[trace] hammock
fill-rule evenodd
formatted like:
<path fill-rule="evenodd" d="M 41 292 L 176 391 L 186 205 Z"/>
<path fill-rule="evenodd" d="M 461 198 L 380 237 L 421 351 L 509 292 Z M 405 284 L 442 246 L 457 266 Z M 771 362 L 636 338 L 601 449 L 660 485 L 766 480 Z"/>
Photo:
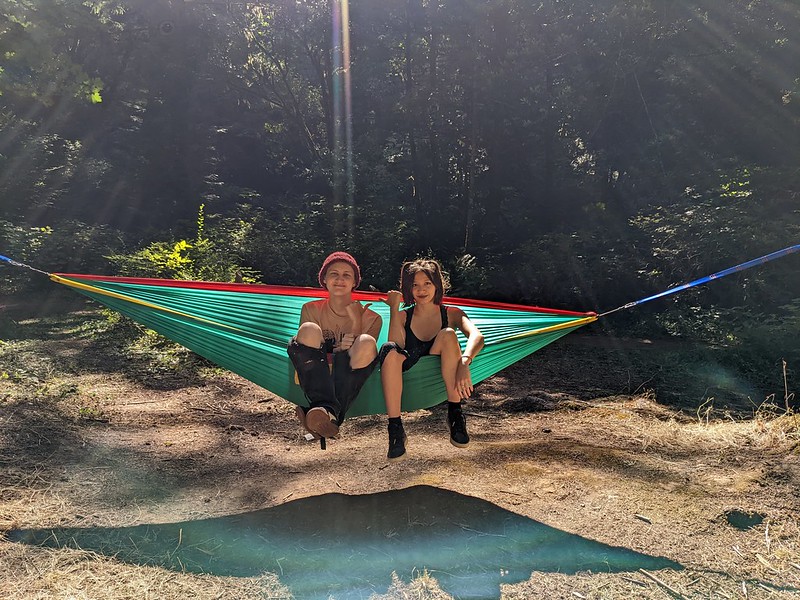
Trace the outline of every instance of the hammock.
<path fill-rule="evenodd" d="M 221 283 L 49 273 L 0 255 L 0 261 L 46 275 L 56 282 L 67 285 L 148 327 L 215 363 L 298 405 L 308 405 L 303 393 L 295 381 L 294 370 L 286 352 L 288 341 L 298 328 L 303 303 L 324 297 L 322 289 L 262 285 Z M 464 309 L 484 336 L 486 345 L 471 365 L 472 382 L 477 383 L 572 331 L 601 317 L 688 289 L 800 251 L 799 243 L 599 314 L 548 309 L 504 303 L 445 297 L 444 304 Z M 408 411 L 431 407 L 446 400 L 446 390 L 440 374 L 440 362 L 437 356 L 422 357 L 416 367 L 404 374 L 402 409 Z M 353 416 L 386 412 L 378 372 L 368 380 L 348 413 Z M 363 302 L 372 302 L 371 308 L 380 314 L 384 322 L 378 345 L 386 341 L 389 319 L 388 306 L 380 302 L 384 295 L 376 292 L 355 292 L 352 297 Z M 462 347 L 466 339 L 458 332 Z"/>
<path fill-rule="evenodd" d="M 277 395 L 303 407 L 308 403 L 294 376 L 294 370 L 286 351 L 288 342 L 299 326 L 301 306 L 306 302 L 324 297 L 322 289 L 246 284 L 238 284 L 66 274 L 50 274 L 51 279 L 72 288 L 180 344 L 218 365 L 236 373 Z M 597 319 L 595 314 L 445 297 L 444 304 L 462 308 L 484 335 L 485 346 L 471 365 L 472 382 L 477 383 L 574 330 Z M 405 374 L 401 409 L 408 411 L 431 407 L 446 400 L 446 390 L 441 377 L 439 356 L 427 356 Z M 379 371 L 372 374 L 349 411 L 348 416 L 385 413 Z M 384 324 L 378 340 L 379 347 L 387 339 L 389 308 L 379 300 L 386 295 L 372 292 L 353 292 L 354 299 L 372 303 L 371 309 L 381 315 Z M 466 339 L 458 332 L 463 347 Z"/>

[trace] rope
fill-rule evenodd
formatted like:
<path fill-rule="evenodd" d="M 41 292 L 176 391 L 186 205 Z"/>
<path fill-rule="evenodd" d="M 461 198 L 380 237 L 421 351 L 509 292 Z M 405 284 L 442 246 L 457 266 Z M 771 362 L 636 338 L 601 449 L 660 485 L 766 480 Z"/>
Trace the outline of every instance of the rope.
<path fill-rule="evenodd" d="M 15 261 L 8 257 L 0 255 L 0 260 L 4 261 L 10 264 L 10 265 L 25 268 L 38 273 L 43 274 L 49 277 L 52 275 L 45 271 L 38 269 L 26 264 Z"/>
<path fill-rule="evenodd" d="M 800 243 L 771 253 L 695 280 L 669 289 L 654 295 L 632 302 L 626 304 L 611 310 L 599 314 L 598 318 L 611 314 L 620 310 L 627 309 L 649 301 L 679 292 L 737 272 L 739 272 L 754 266 L 763 264 L 772 260 L 800 251 Z"/>

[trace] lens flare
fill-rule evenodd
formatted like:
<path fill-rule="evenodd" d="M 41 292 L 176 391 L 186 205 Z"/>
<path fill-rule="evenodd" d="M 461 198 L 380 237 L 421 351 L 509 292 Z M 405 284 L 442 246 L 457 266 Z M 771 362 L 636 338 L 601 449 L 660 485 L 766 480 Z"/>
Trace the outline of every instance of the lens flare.
<path fill-rule="evenodd" d="M 336 205 L 347 205 L 347 234 L 349 239 L 353 240 L 355 229 L 355 212 L 354 197 L 355 189 L 353 173 L 353 158 L 352 105 L 350 59 L 349 0 L 336 0 L 332 5 L 333 120 L 333 151 L 334 201 Z"/>

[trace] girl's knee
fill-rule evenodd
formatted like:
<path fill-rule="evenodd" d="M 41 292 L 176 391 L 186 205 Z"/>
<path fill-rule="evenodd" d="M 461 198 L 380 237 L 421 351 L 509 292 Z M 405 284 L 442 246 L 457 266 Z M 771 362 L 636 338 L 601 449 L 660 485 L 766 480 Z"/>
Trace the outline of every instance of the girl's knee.
<path fill-rule="evenodd" d="M 393 364 L 401 365 L 407 357 L 398 351 L 394 349 L 388 353 L 385 360 Z"/>
<path fill-rule="evenodd" d="M 406 358 L 405 356 L 396 350 L 391 350 L 386 356 L 383 360 L 385 362 L 389 362 L 393 364 L 403 364 L 403 362 Z"/>
<path fill-rule="evenodd" d="M 458 345 L 458 341 L 457 334 L 455 330 L 449 327 L 440 330 L 436 337 L 436 339 L 440 344 L 453 345 L 453 344 Z"/>
<path fill-rule="evenodd" d="M 390 369 L 396 367 L 400 367 L 407 357 L 399 348 L 395 343 L 388 342 L 382 346 L 379 354 L 380 356 L 380 363 L 382 368 L 388 363 Z"/>

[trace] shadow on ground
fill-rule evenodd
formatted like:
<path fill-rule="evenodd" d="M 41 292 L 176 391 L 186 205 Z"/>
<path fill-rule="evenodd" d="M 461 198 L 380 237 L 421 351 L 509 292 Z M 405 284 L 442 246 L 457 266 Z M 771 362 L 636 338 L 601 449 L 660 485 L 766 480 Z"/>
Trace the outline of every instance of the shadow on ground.
<path fill-rule="evenodd" d="M 460 598 L 499 598 L 499 584 L 526 581 L 533 571 L 572 573 L 585 570 L 611 572 L 683 567 L 674 561 L 596 542 L 518 515 L 480 499 L 428 486 L 416 486 L 404 489 L 364 495 L 328 494 L 294 501 L 258 511 L 203 520 L 113 528 L 15 530 L 6 534 L 11 541 L 50 547 L 76 547 L 101 553 L 132 564 L 161 566 L 178 571 L 245 577 L 273 571 L 297 598 L 365 598 L 388 589 L 393 571 L 406 581 L 426 569 L 446 591 Z"/>

